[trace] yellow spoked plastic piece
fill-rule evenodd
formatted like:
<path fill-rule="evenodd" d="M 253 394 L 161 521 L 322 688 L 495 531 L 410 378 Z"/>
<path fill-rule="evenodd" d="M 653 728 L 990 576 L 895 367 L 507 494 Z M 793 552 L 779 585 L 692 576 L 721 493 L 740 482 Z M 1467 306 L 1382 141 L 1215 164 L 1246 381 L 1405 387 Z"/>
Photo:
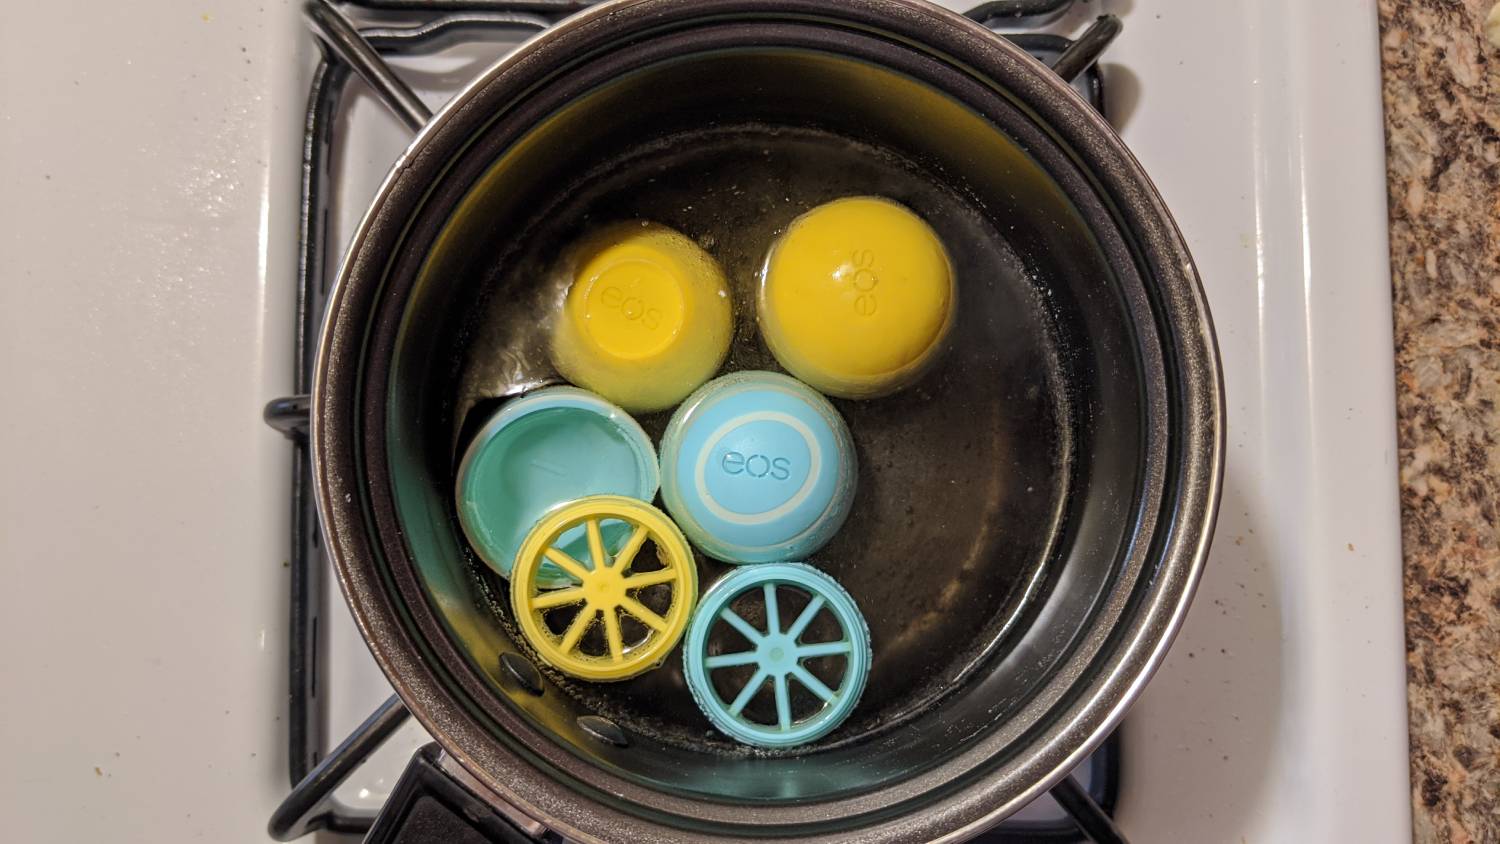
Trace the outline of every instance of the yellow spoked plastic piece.
<path fill-rule="evenodd" d="M 680 530 L 664 513 L 639 500 L 618 496 L 593 496 L 564 506 L 540 521 L 523 542 L 510 577 L 512 607 L 522 633 L 546 663 L 571 676 L 590 681 L 619 681 L 635 677 L 660 665 L 684 635 L 698 596 L 697 570 L 690 547 Z M 590 560 L 579 561 L 556 546 L 565 531 L 585 526 Z M 632 530 L 621 550 L 612 557 L 606 552 L 601 524 L 622 522 Z M 546 560 L 574 579 L 574 585 L 545 591 L 538 586 L 538 573 Z M 635 569 L 646 560 L 640 553 L 648 541 L 654 545 L 659 567 L 641 571 Z"/>

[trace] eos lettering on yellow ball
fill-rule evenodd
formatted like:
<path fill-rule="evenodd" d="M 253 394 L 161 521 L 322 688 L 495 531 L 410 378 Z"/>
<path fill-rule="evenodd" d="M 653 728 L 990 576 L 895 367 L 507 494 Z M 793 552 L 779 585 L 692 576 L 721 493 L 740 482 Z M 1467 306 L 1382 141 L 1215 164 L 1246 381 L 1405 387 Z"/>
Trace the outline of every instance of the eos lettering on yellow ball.
<path fill-rule="evenodd" d="M 872 398 L 895 392 L 915 380 L 940 350 L 953 319 L 956 295 L 949 256 L 933 229 L 912 211 L 893 201 L 875 197 L 851 197 L 822 205 L 797 218 L 772 248 L 763 271 L 758 297 L 759 319 L 765 340 L 783 368 L 823 393 L 848 398 Z"/>
<path fill-rule="evenodd" d="M 674 406 L 713 375 L 724 361 L 732 333 L 732 306 L 724 273 L 715 260 L 687 236 L 659 224 L 636 221 L 613 225 L 591 235 L 569 252 L 564 261 L 572 280 L 553 335 L 552 354 L 554 363 L 567 380 L 600 394 L 630 412 L 650 412 Z"/>

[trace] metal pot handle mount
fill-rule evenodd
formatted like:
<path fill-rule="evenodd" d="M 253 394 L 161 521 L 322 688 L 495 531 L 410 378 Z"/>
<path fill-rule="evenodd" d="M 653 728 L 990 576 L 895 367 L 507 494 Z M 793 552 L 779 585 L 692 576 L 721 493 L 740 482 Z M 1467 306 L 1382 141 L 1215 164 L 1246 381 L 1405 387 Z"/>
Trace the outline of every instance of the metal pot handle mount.
<path fill-rule="evenodd" d="M 380 814 L 374 818 L 345 811 L 333 797 L 335 790 L 410 717 L 410 711 L 394 694 L 336 748 L 309 770 L 308 730 L 297 730 L 294 723 L 314 717 L 305 699 L 299 708 L 298 643 L 307 631 L 308 600 L 318 600 L 304 588 L 301 602 L 294 599 L 292 610 L 293 664 L 293 734 L 292 760 L 294 788 L 274 812 L 267 829 L 274 839 L 288 842 L 320 829 L 346 833 L 367 833 L 366 844 L 412 844 L 434 840 L 463 841 L 545 842 L 561 840 L 540 824 L 516 811 L 504 814 L 495 808 L 505 803 L 484 788 L 433 743 L 416 753 Z M 358 29 L 330 0 L 310 0 L 303 11 L 317 36 L 327 65 L 342 65 L 365 81 L 385 105 L 412 131 L 421 130 L 433 114 L 380 54 L 438 44 L 442 36 L 453 31 L 486 29 L 539 30 L 551 24 L 556 18 L 593 4 L 577 0 L 465 1 L 464 11 L 446 14 L 419 26 Z M 1072 43 L 1050 36 L 1017 36 L 1012 40 L 1046 60 L 1057 75 L 1070 82 L 1089 71 L 1122 28 L 1118 17 L 1103 14 Z M 1103 844 L 1126 841 L 1100 804 L 1101 800 L 1068 775 L 1050 791 L 1088 839 Z M 968 11 L 967 16 L 984 23 L 1049 17 L 1066 9 L 1070 0 L 989 0 Z M 266 408 L 266 422 L 295 440 L 305 443 L 310 402 L 306 394 L 272 400 Z M 1096 108 L 1103 106 L 1097 83 L 1088 87 Z M 529 664 L 505 666 L 514 674 L 535 669 Z M 371 5 L 402 7 L 405 3 L 382 0 Z M 1104 764 L 1116 764 L 1111 750 L 1106 750 Z M 524 686 L 527 678 L 540 687 L 540 678 L 515 677 Z"/>

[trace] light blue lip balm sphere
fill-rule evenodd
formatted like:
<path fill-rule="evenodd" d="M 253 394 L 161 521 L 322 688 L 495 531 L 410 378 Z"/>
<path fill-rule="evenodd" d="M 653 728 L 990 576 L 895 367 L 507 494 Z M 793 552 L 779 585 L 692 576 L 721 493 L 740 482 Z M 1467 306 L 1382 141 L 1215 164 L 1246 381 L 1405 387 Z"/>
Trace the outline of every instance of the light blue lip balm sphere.
<path fill-rule="evenodd" d="M 743 371 L 711 381 L 692 394 L 672 417 L 661 444 L 662 495 L 666 507 L 690 540 L 709 556 L 731 563 L 756 563 L 805 559 L 835 536 L 850 512 L 857 480 L 854 446 L 848 428 L 833 406 L 817 392 L 791 377 L 771 372 Z"/>

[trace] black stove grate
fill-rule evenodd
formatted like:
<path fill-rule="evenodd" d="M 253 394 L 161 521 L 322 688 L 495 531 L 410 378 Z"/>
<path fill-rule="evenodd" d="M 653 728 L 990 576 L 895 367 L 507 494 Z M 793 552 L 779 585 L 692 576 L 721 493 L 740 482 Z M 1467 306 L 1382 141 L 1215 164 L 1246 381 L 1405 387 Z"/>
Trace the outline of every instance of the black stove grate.
<path fill-rule="evenodd" d="M 420 22 L 357 28 L 327 0 L 311 0 L 306 9 L 308 21 L 319 37 L 320 59 L 312 75 L 305 119 L 296 305 L 294 394 L 267 403 L 264 420 L 291 440 L 295 458 L 290 487 L 291 515 L 288 707 L 288 774 L 292 790 L 270 820 L 269 833 L 284 842 L 318 830 L 363 835 L 376 826 L 376 815 L 350 809 L 334 798 L 334 790 L 411 716 L 394 694 L 332 750 L 322 721 L 319 694 L 319 625 L 331 566 L 324 549 L 315 504 L 308 425 L 317 340 L 330 289 L 328 228 L 329 200 L 334 180 L 330 160 L 338 116 L 352 72 L 369 83 L 382 102 L 415 131 L 432 116 L 382 57 L 436 52 L 464 37 L 506 32 L 533 33 L 599 0 L 352 0 L 347 6 L 420 15 Z M 1008 821 L 977 839 L 985 844 L 1058 844 L 1081 841 L 1124 842 L 1111 820 L 1119 789 L 1119 739 L 1116 733 L 1091 757 L 1088 789 L 1069 776 L 1051 794 L 1072 818 L 1053 822 Z M 1105 16 L 1078 40 L 1032 32 L 1002 34 L 1067 77 L 1101 114 L 1105 112 L 1104 81 L 1095 61 L 1120 28 L 1117 20 Z M 967 16 L 997 29 L 1040 25 L 1064 13 L 1074 0 L 993 0 L 976 5 Z M 368 840 L 418 842 L 383 820 Z M 548 840 L 538 829 L 513 839 L 509 825 L 505 835 L 494 840 Z M 439 763 L 421 754 L 411 764 L 431 774 Z M 475 811 L 493 811 L 472 796 Z M 454 788 L 452 800 L 463 800 L 464 789 Z"/>

